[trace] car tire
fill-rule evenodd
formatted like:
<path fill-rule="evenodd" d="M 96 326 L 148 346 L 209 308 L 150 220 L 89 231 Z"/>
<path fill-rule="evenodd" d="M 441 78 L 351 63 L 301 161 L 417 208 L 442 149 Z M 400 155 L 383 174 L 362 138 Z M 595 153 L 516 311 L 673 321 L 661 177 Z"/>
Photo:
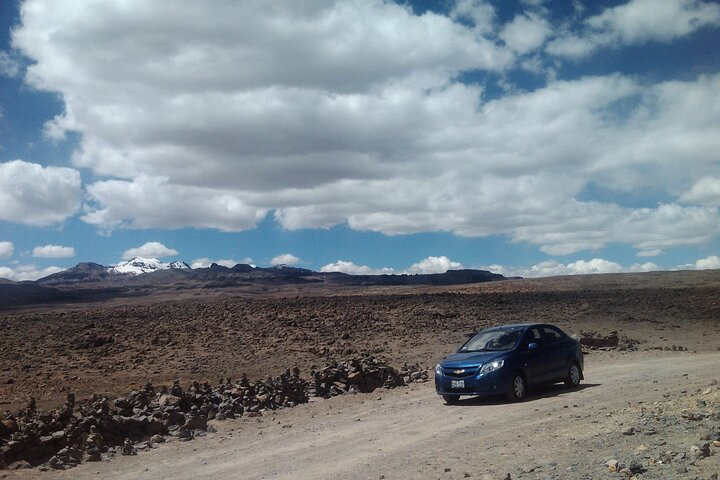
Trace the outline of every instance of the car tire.
<path fill-rule="evenodd" d="M 573 388 L 578 386 L 582 378 L 582 373 L 579 366 L 577 362 L 572 362 L 568 370 L 568 375 L 564 382 L 566 386 Z"/>
<path fill-rule="evenodd" d="M 515 372 L 511 377 L 506 396 L 509 401 L 514 402 L 522 401 L 525 397 L 527 392 L 527 382 L 524 376 L 519 372 Z"/>
<path fill-rule="evenodd" d="M 459 403 L 460 397 L 456 395 L 442 395 L 443 398 L 446 404 L 451 405 Z"/>

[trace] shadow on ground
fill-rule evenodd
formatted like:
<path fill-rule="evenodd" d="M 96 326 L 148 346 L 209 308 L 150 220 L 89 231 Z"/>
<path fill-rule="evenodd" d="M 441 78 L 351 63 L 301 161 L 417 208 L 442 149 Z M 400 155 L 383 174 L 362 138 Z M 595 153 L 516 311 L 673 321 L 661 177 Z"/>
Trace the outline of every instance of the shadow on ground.
<path fill-rule="evenodd" d="M 601 386 L 603 384 L 597 384 L 585 383 L 573 388 L 569 388 L 563 385 L 552 385 L 531 389 L 523 402 L 530 402 L 537 401 L 541 399 L 555 397 L 592 388 Z M 462 398 L 452 406 L 469 406 L 512 404 L 503 396 L 492 396 L 488 397 L 478 396 Z"/>

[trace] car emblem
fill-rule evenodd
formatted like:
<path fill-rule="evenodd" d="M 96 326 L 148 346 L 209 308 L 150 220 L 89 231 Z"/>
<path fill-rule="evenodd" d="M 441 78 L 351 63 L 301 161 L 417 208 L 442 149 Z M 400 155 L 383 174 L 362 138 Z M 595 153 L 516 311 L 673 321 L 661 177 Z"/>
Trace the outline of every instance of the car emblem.
<path fill-rule="evenodd" d="M 465 372 L 465 369 L 458 369 L 453 371 L 453 374 L 461 374 Z"/>

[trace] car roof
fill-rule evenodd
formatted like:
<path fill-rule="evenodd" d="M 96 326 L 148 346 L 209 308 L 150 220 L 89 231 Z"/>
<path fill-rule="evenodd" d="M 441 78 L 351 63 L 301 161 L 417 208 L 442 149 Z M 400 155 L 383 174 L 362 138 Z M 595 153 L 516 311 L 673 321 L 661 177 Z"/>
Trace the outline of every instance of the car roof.
<path fill-rule="evenodd" d="M 533 327 L 548 326 L 554 327 L 554 325 L 543 323 L 518 323 L 514 324 L 510 324 L 500 325 L 483 329 L 481 330 L 493 330 L 518 329 L 520 328 L 525 329 Z"/>

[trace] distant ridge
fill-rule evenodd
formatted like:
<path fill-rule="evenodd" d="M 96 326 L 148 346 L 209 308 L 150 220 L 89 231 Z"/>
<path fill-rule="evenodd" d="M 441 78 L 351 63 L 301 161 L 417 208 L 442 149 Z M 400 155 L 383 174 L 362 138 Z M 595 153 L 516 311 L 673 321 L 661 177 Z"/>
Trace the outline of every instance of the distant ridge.
<path fill-rule="evenodd" d="M 83 262 L 67 270 L 44 277 L 36 281 L 16 282 L 0 279 L 0 307 L 58 302 L 92 301 L 131 296 L 146 296 L 165 291 L 179 292 L 184 290 L 241 288 L 245 291 L 278 291 L 284 287 L 300 287 L 304 285 L 315 287 L 336 288 L 348 286 L 361 287 L 371 286 L 456 285 L 505 280 L 504 276 L 486 271 L 465 269 L 432 274 L 406 274 L 354 275 L 337 272 L 317 272 L 307 269 L 283 265 L 264 268 L 246 264 L 238 264 L 228 267 L 213 263 L 207 267 L 193 269 L 187 263 L 178 261 L 167 263 L 154 259 L 138 257 L 112 266 L 105 266 L 90 262 Z"/>
<path fill-rule="evenodd" d="M 338 285 L 449 285 L 493 281 L 507 279 L 502 275 L 483 270 L 463 269 L 431 274 L 401 274 L 355 275 L 338 272 L 316 272 L 312 270 L 284 265 L 278 265 L 271 267 L 257 267 L 247 264 L 239 264 L 229 267 L 213 263 L 209 267 L 192 268 L 185 262 L 175 261 L 168 264 L 155 259 L 138 257 L 109 267 L 90 262 L 83 262 L 67 270 L 38 279 L 36 283 L 46 285 L 61 285 L 81 283 L 110 281 L 117 283 L 131 277 L 142 277 L 150 281 L 164 270 L 184 270 L 184 278 L 201 280 L 221 276 L 231 278 L 240 276 L 247 281 L 254 276 L 258 278 L 291 279 L 302 279 L 313 282 L 321 281 Z"/>
<path fill-rule="evenodd" d="M 84 262 L 77 265 L 73 268 L 49 275 L 38 280 L 37 283 L 48 285 L 59 284 L 65 284 L 83 282 L 98 282 L 108 278 L 110 275 L 108 268 L 99 264 L 90 262 Z"/>
<path fill-rule="evenodd" d="M 462 270 L 449 270 L 445 273 L 425 274 L 394 274 L 372 275 L 350 275 L 339 273 L 328 273 L 329 281 L 339 284 L 346 285 L 449 285 L 477 283 L 508 279 L 502 275 L 482 270 L 460 269 Z"/>

